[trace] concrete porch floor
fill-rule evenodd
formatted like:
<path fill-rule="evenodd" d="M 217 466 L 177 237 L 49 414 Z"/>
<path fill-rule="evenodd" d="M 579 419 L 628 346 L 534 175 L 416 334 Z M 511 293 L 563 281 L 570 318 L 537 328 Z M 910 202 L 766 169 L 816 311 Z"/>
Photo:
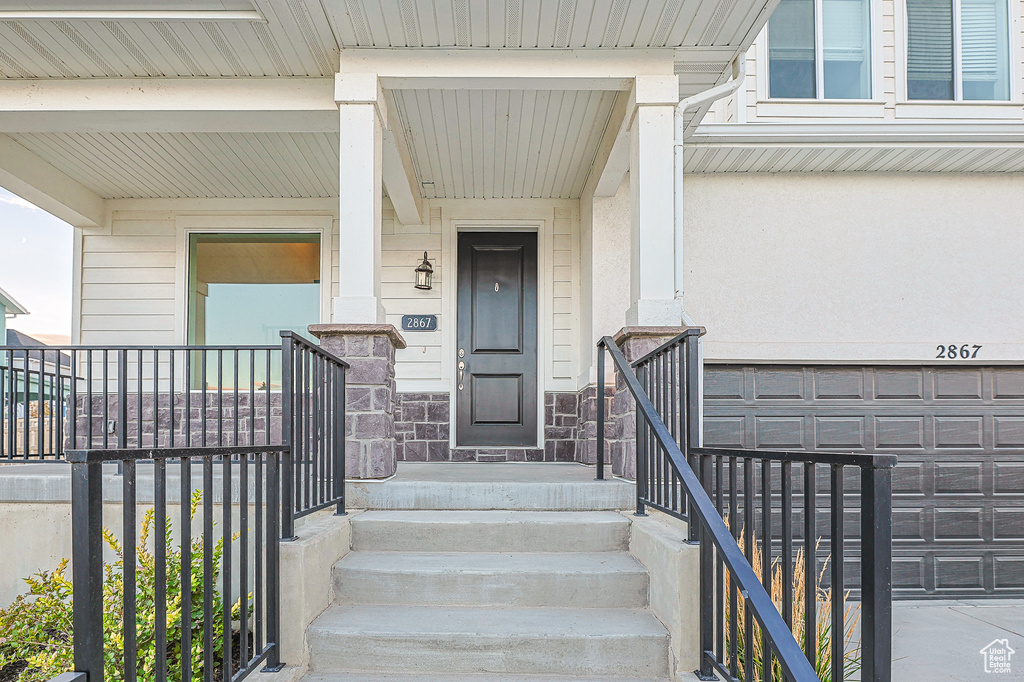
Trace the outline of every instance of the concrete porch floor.
<path fill-rule="evenodd" d="M 635 503 L 635 487 L 632 482 L 612 477 L 608 466 L 605 481 L 596 481 L 596 467 L 570 463 L 438 463 L 400 462 L 395 476 L 381 481 L 349 481 L 347 486 L 348 504 L 351 508 L 382 509 L 486 510 L 492 509 L 581 511 L 630 509 Z"/>
<path fill-rule="evenodd" d="M 499 510 L 545 510 L 582 511 L 631 509 L 635 504 L 635 487 L 632 482 L 612 477 L 610 466 L 606 470 L 606 481 L 596 481 L 596 467 L 571 463 L 440 463 L 399 462 L 397 473 L 388 479 L 374 480 L 349 479 L 346 484 L 346 504 L 351 509 Z M 65 462 L 47 462 L 0 466 L 0 502 L 70 502 L 70 466 Z M 145 462 L 138 464 L 139 502 L 149 502 L 152 498 L 152 465 Z M 120 480 L 112 463 L 104 466 L 104 486 L 110 500 L 120 499 Z M 177 464 L 168 467 L 169 501 L 177 500 Z M 201 482 L 201 468 L 193 464 L 194 486 Z M 214 467 L 214 478 L 219 481 L 221 470 L 219 465 Z"/>

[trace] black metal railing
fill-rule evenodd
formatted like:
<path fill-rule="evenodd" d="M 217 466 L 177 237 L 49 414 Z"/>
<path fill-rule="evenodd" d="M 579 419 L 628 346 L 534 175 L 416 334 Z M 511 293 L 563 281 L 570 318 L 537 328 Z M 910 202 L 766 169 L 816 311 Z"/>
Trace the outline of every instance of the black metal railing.
<path fill-rule="evenodd" d="M 347 364 L 293 332 L 282 332 L 284 422 L 282 426 L 282 439 L 293 447 L 293 456 L 285 461 L 284 480 L 293 482 L 283 490 L 284 508 L 293 512 L 284 518 L 283 533 L 286 538 L 294 536 L 293 520 L 335 504 L 338 514 L 345 514 L 345 381 Z"/>
<path fill-rule="evenodd" d="M 138 679 L 228 681 L 241 680 L 265 662 L 268 669 L 280 669 L 280 564 L 279 560 L 281 460 L 290 457 L 287 446 L 250 446 L 68 450 L 72 479 L 72 540 L 74 673 L 86 675 L 89 682 L 102 682 L 106 673 L 130 682 Z M 103 525 L 104 495 L 121 503 L 120 536 Z M 118 496 L 113 468 L 105 464 L 119 464 L 123 468 Z M 119 558 L 115 564 L 104 564 L 105 544 Z M 152 503 L 152 509 L 139 525 L 138 506 Z M 137 539 L 149 537 L 152 548 Z M 178 505 L 177 515 L 169 507 Z"/>
<path fill-rule="evenodd" d="M 294 520 L 330 506 L 345 514 L 345 362 L 292 332 L 283 332 L 281 346 L 0 348 L 0 358 L 6 358 L 0 396 L 7 415 L 18 405 L 51 405 L 53 437 L 33 450 L 7 434 L 5 460 L 61 459 L 70 462 L 72 485 L 74 671 L 53 682 L 102 682 L 104 670 L 129 682 L 139 679 L 237 682 L 264 663 L 271 670 L 280 668 L 280 567 L 278 542 L 294 539 Z M 120 503 L 120 539 L 103 524 L 104 503 Z M 118 557 L 114 565 L 104 563 L 104 545 Z M 139 525 L 139 507 L 152 504 Z M 145 528 L 148 543 L 135 544 Z M 169 546 L 176 531 L 177 547 Z"/>
<path fill-rule="evenodd" d="M 636 404 L 636 452 L 637 514 L 644 515 L 649 507 L 688 521 L 690 538 L 700 543 L 700 678 L 713 680 L 715 671 L 730 680 L 786 680 L 848 679 L 858 665 L 860 680 L 887 682 L 891 675 L 891 472 L 897 458 L 890 455 L 852 455 L 699 448 L 700 431 L 698 329 L 686 331 L 630 365 L 609 336 L 599 342 L 598 393 L 603 394 L 605 352 L 611 355 L 614 367 Z M 857 480 L 862 541 L 854 547 L 845 531 L 854 491 L 845 479 Z M 859 567 L 859 632 L 855 632 L 855 618 L 847 618 L 847 570 Z M 598 406 L 598 476 L 603 478 L 604 404 Z M 828 620 L 820 619 L 819 603 L 827 604 Z M 803 469 L 794 487 L 793 462 Z M 828 507 L 819 513 L 816 508 L 822 498 Z M 847 475 L 847 469 L 859 471 L 859 477 Z M 819 648 L 826 639 L 830 644 L 823 653 Z M 829 562 L 828 580 L 821 570 Z"/>
<path fill-rule="evenodd" d="M 65 396 L 69 393 L 71 380 L 69 357 L 57 351 L 29 353 L 23 349 L 0 348 L 0 459 L 56 459 L 63 450 L 66 410 Z"/>
<path fill-rule="evenodd" d="M 290 483 L 284 494 L 285 509 L 294 512 L 284 518 L 286 536 L 290 536 L 292 519 L 335 504 L 344 509 L 345 373 L 348 364 L 295 333 L 285 331 L 280 346 L 0 347 L 0 459 L 16 461 L 61 460 L 69 449 L 108 449 L 290 445 L 296 468 L 286 461 L 282 478 Z"/>

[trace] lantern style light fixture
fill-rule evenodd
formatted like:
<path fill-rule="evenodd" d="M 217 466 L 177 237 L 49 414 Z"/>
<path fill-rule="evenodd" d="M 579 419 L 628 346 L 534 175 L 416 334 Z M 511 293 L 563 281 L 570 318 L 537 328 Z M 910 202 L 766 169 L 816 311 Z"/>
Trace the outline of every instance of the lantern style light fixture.
<path fill-rule="evenodd" d="M 416 278 L 415 288 L 422 290 L 432 290 L 432 284 L 433 268 L 430 263 L 427 256 L 426 250 L 423 255 L 423 261 L 415 268 Z"/>

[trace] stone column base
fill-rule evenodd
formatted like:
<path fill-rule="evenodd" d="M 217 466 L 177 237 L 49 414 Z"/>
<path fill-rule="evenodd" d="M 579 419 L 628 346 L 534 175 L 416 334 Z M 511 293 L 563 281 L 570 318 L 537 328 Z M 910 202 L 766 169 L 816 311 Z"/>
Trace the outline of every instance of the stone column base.
<path fill-rule="evenodd" d="M 396 386 L 395 381 L 395 351 L 406 347 L 406 342 L 393 325 L 383 324 L 319 324 L 309 326 L 309 332 L 319 338 L 323 349 L 345 360 L 350 366 L 346 374 L 346 475 L 351 478 L 385 478 L 396 473 L 395 420 Z"/>
<path fill-rule="evenodd" d="M 616 372 L 616 383 L 610 418 L 614 424 L 614 438 L 610 441 L 612 472 L 617 475 L 632 479 L 636 478 L 636 413 L 635 402 L 620 373 Z M 692 327 L 680 326 L 678 327 L 623 327 L 612 337 L 623 353 L 627 361 L 631 363 Z"/>

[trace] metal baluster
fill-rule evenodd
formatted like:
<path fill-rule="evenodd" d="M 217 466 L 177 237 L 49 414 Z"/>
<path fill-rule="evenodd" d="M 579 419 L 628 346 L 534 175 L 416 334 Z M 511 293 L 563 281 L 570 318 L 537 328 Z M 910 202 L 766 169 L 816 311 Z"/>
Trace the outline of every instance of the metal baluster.
<path fill-rule="evenodd" d="M 239 444 L 239 378 L 239 349 L 235 348 L 232 352 L 233 366 L 233 407 L 234 411 L 233 426 L 233 445 L 238 446 Z"/>
<path fill-rule="evenodd" d="M 762 537 L 762 553 L 761 582 L 770 593 L 772 581 L 771 567 L 772 549 L 772 532 L 771 509 L 772 505 L 771 484 L 771 460 L 764 458 L 761 462 L 761 471 Z M 767 631 L 762 629 L 762 680 L 771 680 L 772 660 L 772 652 L 770 648 Z"/>
<path fill-rule="evenodd" d="M 700 578 L 701 588 L 699 602 L 701 624 L 700 633 L 700 664 L 698 677 L 703 680 L 716 680 L 709 659 L 714 647 L 714 599 L 715 595 L 714 578 L 714 557 L 712 539 L 704 527 L 700 525 Z M 699 458 L 699 468 L 703 487 L 708 496 L 712 496 L 711 483 L 711 456 L 702 454 Z M 690 525 L 697 525 L 697 519 L 695 515 L 690 518 Z"/>
<path fill-rule="evenodd" d="M 646 516 L 644 502 L 647 495 L 647 479 L 646 454 L 647 436 L 645 431 L 642 413 L 637 405 L 635 411 L 636 433 L 636 467 L 637 505 L 636 516 Z M 637 367 L 639 378 L 643 386 L 646 382 L 646 372 L 644 368 Z"/>
<path fill-rule="evenodd" d="M 233 468 L 231 455 L 221 455 L 222 469 L 222 535 L 221 578 L 222 582 L 221 595 L 222 599 L 221 610 L 222 662 L 224 680 L 231 680 L 233 676 L 232 659 L 232 636 L 231 599 L 232 567 L 232 508 L 233 504 L 232 493 Z"/>
<path fill-rule="evenodd" d="M 217 401 L 217 442 L 218 446 L 223 446 L 224 442 L 224 421 L 223 398 L 224 389 L 223 356 L 223 349 L 217 349 L 217 391 L 216 395 Z"/>
<path fill-rule="evenodd" d="M 240 582 L 239 595 L 241 602 L 240 625 L 240 668 L 246 668 L 249 660 L 249 614 L 249 569 L 248 565 L 249 553 L 249 457 L 247 453 L 239 458 L 239 530 L 240 534 L 239 553 L 239 578 Z M 235 367 L 235 443 L 238 444 L 239 419 L 238 404 L 238 352 L 236 349 Z M 252 403 L 250 398 L 249 408 L 250 412 L 250 429 L 252 422 Z M 252 448 L 252 440 L 250 436 L 248 447 Z M 252 376 L 250 372 L 250 386 L 252 386 Z M 260 485 L 257 480 L 254 485 Z"/>
<path fill-rule="evenodd" d="M 724 563 L 720 554 L 715 551 L 716 557 L 715 568 L 716 572 L 715 585 L 716 625 L 716 659 L 721 662 L 725 660 L 724 648 L 725 628 L 724 605 L 725 600 L 724 589 Z M 725 516 L 723 483 L 725 463 L 724 457 L 714 456 L 713 462 L 715 473 L 715 505 L 719 516 Z"/>
<path fill-rule="evenodd" d="M 891 682 L 892 579 L 891 566 L 892 533 L 891 468 L 863 467 L 861 473 L 862 599 L 861 631 L 862 638 L 862 679 L 866 682 Z"/>
<path fill-rule="evenodd" d="M 123 629 L 125 682 L 134 682 L 137 678 L 137 622 L 136 593 L 137 589 L 136 572 L 137 565 L 136 552 L 137 541 L 136 518 L 136 463 L 132 458 L 123 463 L 122 487 L 123 491 L 122 511 L 123 519 L 122 549 L 123 555 Z M 119 429 L 120 436 L 125 429 Z"/>
<path fill-rule="evenodd" d="M 755 541 L 754 528 L 754 459 L 747 456 L 744 460 L 744 488 L 743 492 L 744 522 L 743 532 L 744 538 L 744 553 L 749 564 L 754 568 L 753 551 Z M 753 666 L 754 619 L 748 599 L 744 595 L 744 679 L 753 680 L 755 674 Z"/>
<path fill-rule="evenodd" d="M 290 448 L 283 454 L 282 471 L 283 484 L 281 505 L 282 509 L 282 539 L 289 539 L 294 537 L 293 517 L 294 507 L 293 461 L 295 456 L 297 440 L 294 435 L 295 421 L 295 413 L 298 408 L 294 390 L 296 379 L 293 375 L 294 361 L 294 341 L 290 335 L 282 332 L 282 443 Z M 270 410 L 270 397 L 268 393 L 268 415 Z M 268 423 L 268 443 L 269 441 L 269 421 Z"/>
<path fill-rule="evenodd" d="M 90 682 L 104 682 L 103 576 L 102 513 L 103 501 L 102 466 L 101 462 L 74 461 L 71 465 L 72 499 L 72 572 L 75 584 L 73 607 L 73 650 L 75 671 L 86 673 Z"/>
<path fill-rule="evenodd" d="M 167 682 L 167 561 L 166 532 L 168 521 L 166 506 L 166 460 L 158 457 L 154 462 L 154 507 L 155 525 L 154 532 L 155 554 L 155 598 L 156 682 Z M 157 356 L 154 360 L 154 367 L 156 367 Z"/>
<path fill-rule="evenodd" d="M 337 406 L 334 413 L 335 447 L 335 491 L 338 502 L 336 512 L 339 516 L 346 514 L 345 494 L 346 462 L 345 456 L 346 384 L 346 368 L 338 365 L 335 370 L 337 375 Z"/>
<path fill-rule="evenodd" d="M 598 345 L 597 358 L 597 415 L 596 454 L 597 480 L 604 480 L 605 438 L 605 358 L 606 350 L 603 343 Z"/>
<path fill-rule="evenodd" d="M 832 563 L 831 577 L 832 586 L 831 667 L 833 680 L 842 680 L 844 664 L 844 578 L 843 574 L 844 566 L 844 486 L 842 465 L 832 464 L 831 469 L 832 486 L 831 495 L 831 541 Z"/>
<path fill-rule="evenodd" d="M 781 556 L 783 597 L 782 601 L 783 609 L 783 617 L 786 623 L 792 628 L 793 622 L 793 540 L 792 517 L 792 471 L 791 462 L 784 460 L 781 464 L 781 531 L 782 537 Z"/>
<path fill-rule="evenodd" d="M 44 404 L 45 382 L 45 349 L 40 352 L 40 364 L 38 373 L 37 390 L 37 454 L 41 460 L 45 452 L 45 408 Z"/>
<path fill-rule="evenodd" d="M 137 423 L 137 435 L 136 448 L 143 448 L 143 352 L 140 348 L 137 352 L 137 415 L 136 419 Z"/>
<path fill-rule="evenodd" d="M 804 602 L 805 621 L 804 626 L 805 639 L 804 644 L 804 651 L 811 665 L 816 668 L 817 662 L 817 615 L 816 611 L 817 601 L 817 541 L 815 512 L 816 508 L 816 485 L 815 464 L 809 461 L 804 463 L 804 569 L 804 583 L 805 587 Z"/>
<path fill-rule="evenodd" d="M 730 580 L 729 598 L 730 602 L 729 608 L 730 612 L 729 624 L 730 630 L 730 669 L 734 675 L 738 673 L 738 607 L 737 600 L 738 586 L 734 580 Z M 730 483 L 729 504 L 729 526 L 733 539 L 739 538 L 740 533 L 740 526 L 737 509 L 738 477 L 738 458 L 734 456 L 729 458 L 729 479 Z"/>
<path fill-rule="evenodd" d="M 206 682 L 214 682 L 214 657 L 215 653 L 213 631 L 213 565 L 214 529 L 213 490 L 213 463 L 211 457 L 202 457 L 203 477 L 203 630 L 204 678 Z M 204 407 L 204 422 L 206 411 Z M 204 365 L 206 352 L 204 351 Z M 206 401 L 204 396 L 204 406 Z"/>
<path fill-rule="evenodd" d="M 190 682 L 194 672 L 191 668 L 191 648 L 194 644 L 190 637 L 193 630 L 193 617 L 191 617 L 191 549 L 191 458 L 182 457 L 180 478 L 181 494 L 181 575 L 179 579 L 181 583 L 181 682 Z M 185 351 L 185 387 L 187 391 L 189 378 L 188 369 L 190 351 Z M 186 407 L 188 394 L 185 393 Z"/>
<path fill-rule="evenodd" d="M 281 485 L 278 476 L 278 453 L 268 453 L 268 465 L 266 491 L 267 557 L 266 561 L 267 579 L 266 585 L 267 603 L 267 642 L 271 648 L 268 654 L 265 671 L 279 671 L 283 666 L 280 655 L 280 604 L 279 545 L 280 531 L 279 522 L 281 518 L 291 518 L 291 510 L 287 509 L 283 515 L 278 495 Z M 287 450 L 284 455 L 286 460 L 288 456 Z"/>

